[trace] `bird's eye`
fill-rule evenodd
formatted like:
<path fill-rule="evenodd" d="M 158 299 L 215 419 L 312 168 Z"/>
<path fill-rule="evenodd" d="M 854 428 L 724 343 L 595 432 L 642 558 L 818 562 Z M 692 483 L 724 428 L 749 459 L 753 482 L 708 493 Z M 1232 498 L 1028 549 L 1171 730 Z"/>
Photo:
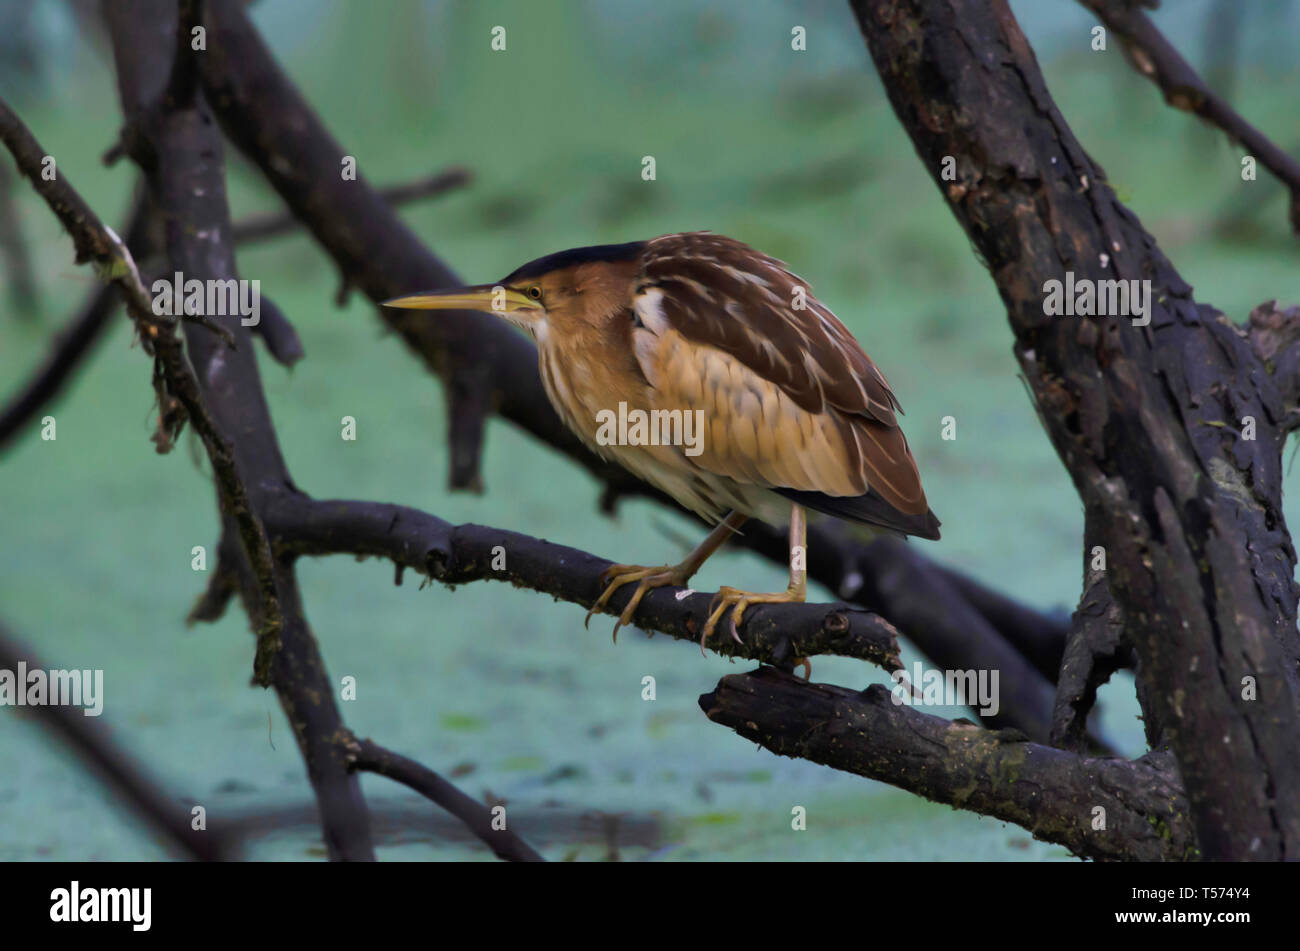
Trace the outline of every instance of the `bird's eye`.
<path fill-rule="evenodd" d="M 526 295 L 533 300 L 540 301 L 542 297 L 542 291 L 539 285 L 534 285 L 527 288 Z"/>

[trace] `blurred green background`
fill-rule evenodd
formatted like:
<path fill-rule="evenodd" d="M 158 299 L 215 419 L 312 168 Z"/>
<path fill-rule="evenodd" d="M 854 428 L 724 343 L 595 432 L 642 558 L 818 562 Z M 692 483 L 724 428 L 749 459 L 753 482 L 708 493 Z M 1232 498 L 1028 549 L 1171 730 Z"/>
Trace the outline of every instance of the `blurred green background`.
<path fill-rule="evenodd" d="M 893 383 L 944 539 L 925 552 L 1033 605 L 1070 610 L 1079 594 L 1081 507 L 1031 408 L 1010 351 L 1011 336 L 995 288 L 898 127 L 846 4 L 738 0 L 710 3 L 261 0 L 252 11 L 276 55 L 373 184 L 400 183 L 457 163 L 474 171 L 470 188 L 404 209 L 404 218 L 466 281 L 489 281 L 550 250 L 701 228 L 730 234 L 787 261 L 857 335 Z M 724 674 L 744 669 L 684 644 L 627 631 L 613 647 L 606 618 L 583 630 L 581 608 L 496 584 L 394 588 L 391 565 L 338 558 L 300 563 L 305 603 L 333 679 L 357 677 L 358 698 L 341 706 L 352 729 L 449 774 L 470 793 L 507 799 L 515 826 L 550 858 L 607 859 L 613 834 L 620 859 L 1059 859 L 1067 853 L 1020 830 L 802 761 L 777 758 L 704 719 L 696 700 Z M 253 649 L 243 612 L 188 630 L 182 620 L 207 579 L 191 570 L 191 547 L 215 545 L 217 521 L 207 463 L 189 437 L 168 457 L 152 452 L 149 366 L 121 316 L 53 411 L 58 440 L 30 431 L 0 458 L 0 614 L 52 665 L 105 669 L 105 722 L 175 795 L 205 806 L 211 819 L 270 815 L 247 849 L 251 858 L 300 859 L 323 856 L 301 760 L 272 694 L 248 686 Z M 358 298 L 335 307 L 336 271 L 310 239 L 300 235 L 242 249 L 238 263 L 298 326 L 308 357 L 290 372 L 263 359 L 264 378 L 288 466 L 309 493 L 400 502 L 455 520 L 505 526 L 628 562 L 658 563 L 701 529 L 649 503 L 626 503 L 614 521 L 597 514 L 598 487 L 584 472 L 498 421 L 488 431 L 484 496 L 446 493 L 446 421 L 440 387 Z M 1296 244 L 1285 229 L 1284 192 L 1267 175 L 1243 184 L 1236 149 L 1164 103 L 1119 54 L 1090 50 L 1092 18 L 1075 3 L 1013 2 L 1067 121 L 1202 300 L 1239 322 L 1263 300 L 1300 301 Z M 109 223 L 121 223 L 135 173 L 99 163 L 120 125 L 113 75 L 91 3 L 0 1 L 0 94 L 20 112 L 65 174 Z M 0 713 L 0 859 L 164 858 L 167 853 L 25 714 Z M 1208 68 L 1243 114 L 1288 150 L 1299 145 L 1294 4 L 1262 0 L 1242 4 L 1237 36 L 1210 21 L 1214 4 L 1173 0 L 1155 18 L 1192 63 Z M 17 196 L 42 295 L 38 320 L 0 315 L 0 396 L 14 394 L 95 279 L 73 265 L 70 240 L 26 187 Z M 387 780 L 364 777 L 382 858 L 489 858 L 428 806 Z M 782 587 L 782 570 L 745 553 L 724 553 L 709 564 L 696 586 Z M 1129 677 L 1103 691 L 1102 728 L 1129 754 L 1143 748 Z M 234 217 L 276 209 L 279 201 L 240 157 L 227 153 Z M 817 659 L 815 678 L 851 686 L 884 679 L 861 662 Z M 489 50 L 492 26 L 507 27 L 507 52 Z M 338 438 L 343 415 L 358 419 L 357 442 Z M 790 50 L 792 25 L 807 27 L 807 52 Z M 657 181 L 641 181 L 641 156 L 656 157 Z M 793 806 L 808 808 L 807 831 L 791 831 Z M 943 416 L 957 416 L 957 440 L 939 438 Z M 657 678 L 657 700 L 641 700 L 643 676 Z"/>

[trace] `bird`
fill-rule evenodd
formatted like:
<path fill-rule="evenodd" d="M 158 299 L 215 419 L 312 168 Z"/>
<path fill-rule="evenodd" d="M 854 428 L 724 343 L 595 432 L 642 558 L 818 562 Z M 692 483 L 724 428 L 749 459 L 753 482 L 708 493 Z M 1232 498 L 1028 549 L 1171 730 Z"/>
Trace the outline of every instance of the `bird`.
<path fill-rule="evenodd" d="M 789 584 L 784 592 L 758 593 L 723 585 L 714 597 L 700 639 L 701 651 L 728 611 L 730 636 L 742 644 L 738 626 L 752 605 L 803 602 L 807 595 L 807 509 L 889 533 L 938 540 L 940 522 L 930 509 L 915 461 L 897 419 L 902 410 L 884 376 L 845 326 L 784 263 L 732 238 L 706 231 L 667 234 L 647 240 L 575 248 L 539 257 L 495 283 L 415 293 L 385 301 L 383 306 L 417 310 L 473 310 L 491 313 L 526 332 L 536 343 L 543 390 L 562 421 L 588 448 L 661 490 L 714 528 L 680 563 L 655 566 L 613 564 L 601 575 L 602 592 L 587 613 L 587 624 L 624 585 L 637 585 L 613 629 L 630 625 L 645 593 L 663 586 L 685 586 L 701 565 L 751 518 L 789 527 Z"/>

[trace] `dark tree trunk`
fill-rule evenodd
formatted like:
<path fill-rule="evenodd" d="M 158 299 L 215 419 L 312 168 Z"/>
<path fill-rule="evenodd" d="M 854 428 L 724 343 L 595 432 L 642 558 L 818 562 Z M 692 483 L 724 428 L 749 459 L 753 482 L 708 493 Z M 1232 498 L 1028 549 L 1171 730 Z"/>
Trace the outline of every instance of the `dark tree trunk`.
<path fill-rule="evenodd" d="M 1088 509 L 1097 510 L 1110 587 L 1138 656 L 1147 698 L 1178 760 L 1205 859 L 1278 859 L 1300 855 L 1300 736 L 1295 685 L 1297 669 L 1295 554 L 1281 511 L 1281 452 L 1296 381 L 1273 378 L 1240 329 L 1191 297 L 1191 291 L 1130 211 L 1123 207 L 1054 105 L 1027 42 L 1003 0 L 903 0 L 887 4 L 855 0 L 852 5 L 895 112 L 998 285 L 1015 337 L 1015 350 L 1050 436 Z M 1063 279 L 1067 270 L 1081 278 L 1150 280 L 1151 324 L 1137 327 L 1131 320 L 1046 316 L 1044 282 Z M 945 156 L 956 158 L 956 180 L 941 178 Z"/>

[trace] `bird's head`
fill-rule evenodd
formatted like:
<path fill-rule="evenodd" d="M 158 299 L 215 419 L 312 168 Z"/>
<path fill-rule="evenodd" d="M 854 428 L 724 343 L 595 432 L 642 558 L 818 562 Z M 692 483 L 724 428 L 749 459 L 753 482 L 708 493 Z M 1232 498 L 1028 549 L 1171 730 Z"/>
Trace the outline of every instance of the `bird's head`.
<path fill-rule="evenodd" d="M 631 300 L 644 241 L 625 244 L 584 247 L 556 253 L 529 262 L 496 283 L 418 293 L 385 301 L 383 306 L 421 310 L 473 310 L 494 314 L 529 332 L 541 342 L 553 334 L 570 335 L 596 328 L 624 309 Z"/>

